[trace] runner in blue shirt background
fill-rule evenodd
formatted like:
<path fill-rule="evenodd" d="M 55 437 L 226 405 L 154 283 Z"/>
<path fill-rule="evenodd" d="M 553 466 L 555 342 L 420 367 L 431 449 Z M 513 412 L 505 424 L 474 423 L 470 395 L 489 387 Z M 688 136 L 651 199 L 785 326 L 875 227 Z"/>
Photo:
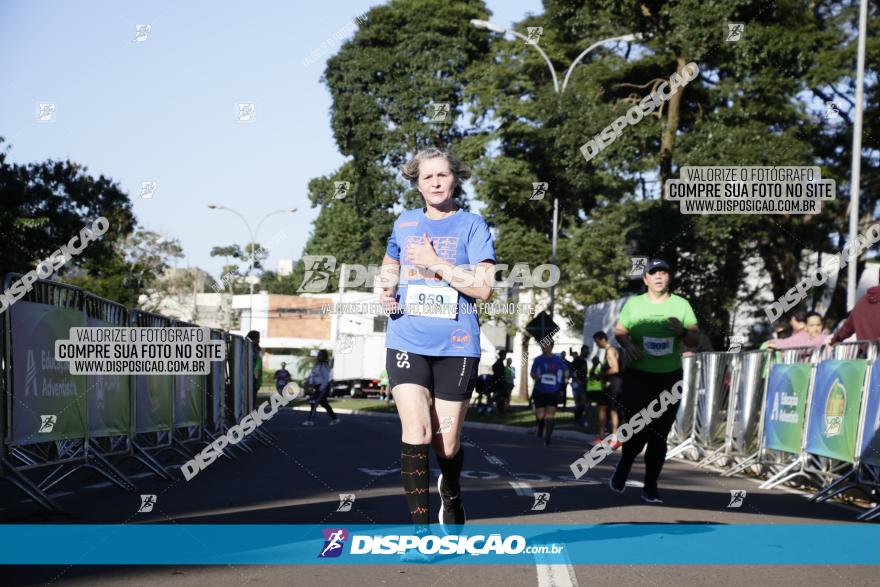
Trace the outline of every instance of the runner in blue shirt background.
<path fill-rule="evenodd" d="M 480 328 L 475 306 L 476 300 L 487 300 L 493 291 L 495 255 L 493 241 L 487 225 L 480 216 L 459 209 L 452 199 L 462 194 L 461 183 L 470 176 L 470 168 L 450 152 L 432 148 L 420 152 L 402 168 L 403 174 L 424 197 L 425 208 L 404 211 L 395 222 L 387 247 L 381 274 L 383 289 L 381 300 L 389 312 L 386 363 L 390 388 L 400 416 L 402 429 L 401 476 L 411 516 L 418 532 L 428 532 L 428 448 L 433 443 L 441 474 L 437 484 L 442 503 L 439 519 L 441 524 L 461 525 L 465 523 L 459 480 L 464 460 L 459 438 L 469 399 L 475 383 L 480 355 Z"/>
<path fill-rule="evenodd" d="M 532 397 L 535 408 L 535 415 L 537 423 L 537 434 L 539 438 L 544 435 L 546 426 L 545 446 L 550 446 L 552 433 L 555 423 L 555 415 L 558 404 L 562 401 L 562 397 L 570 376 L 570 371 L 567 363 L 558 355 L 552 352 L 553 342 L 551 336 L 541 340 L 542 354 L 535 358 L 530 371 L 530 375 L 535 381 Z"/>

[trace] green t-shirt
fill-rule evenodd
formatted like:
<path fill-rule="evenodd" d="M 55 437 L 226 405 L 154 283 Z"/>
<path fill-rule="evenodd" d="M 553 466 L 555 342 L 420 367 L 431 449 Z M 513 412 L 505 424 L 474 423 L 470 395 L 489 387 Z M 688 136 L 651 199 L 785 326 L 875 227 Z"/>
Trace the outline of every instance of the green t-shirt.
<path fill-rule="evenodd" d="M 622 309 L 619 320 L 622 325 L 629 330 L 630 340 L 642 352 L 638 360 L 627 362 L 626 367 L 648 372 L 664 373 L 674 371 L 681 368 L 680 339 L 668 325 L 668 318 L 673 317 L 679 319 L 685 329 L 698 324 L 695 315 L 688 301 L 681 297 L 673 294 L 663 303 L 651 303 L 646 293 L 629 299 Z"/>

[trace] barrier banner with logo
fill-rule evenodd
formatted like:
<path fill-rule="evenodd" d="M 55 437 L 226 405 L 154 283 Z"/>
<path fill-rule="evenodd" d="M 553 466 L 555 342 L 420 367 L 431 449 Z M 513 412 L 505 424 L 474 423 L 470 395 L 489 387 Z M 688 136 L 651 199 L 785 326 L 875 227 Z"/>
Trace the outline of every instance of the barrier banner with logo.
<path fill-rule="evenodd" d="M 70 375 L 68 362 L 55 362 L 54 353 L 55 339 L 68 339 L 70 328 L 85 326 L 83 311 L 21 300 L 10 307 L 11 320 L 13 381 L 11 406 L 12 428 L 12 444 L 19 446 L 66 439 L 85 438 L 87 429 L 87 383 L 85 375 Z"/>
<path fill-rule="evenodd" d="M 825 360 L 818 364 L 810 410 L 810 420 L 808 425 L 806 451 L 814 455 L 823 456 L 847 462 L 854 462 L 856 442 L 860 417 L 860 409 L 867 365 L 866 360 Z"/>
<path fill-rule="evenodd" d="M 174 376 L 175 401 L 174 422 L 177 428 L 183 427 L 200 426 L 202 422 L 203 400 L 205 394 L 207 379 L 206 375 L 179 374 Z"/>
<path fill-rule="evenodd" d="M 871 465 L 880 466 L 880 358 L 876 358 L 873 364 L 866 400 L 866 413 L 862 435 L 862 441 L 860 449 L 861 462 Z"/>
<path fill-rule="evenodd" d="M 789 364 L 777 363 L 772 365 L 769 375 L 767 395 L 765 404 L 764 437 L 765 447 L 771 449 L 792 453 L 800 453 L 803 436 L 803 426 L 812 365 L 808 363 Z"/>
<path fill-rule="evenodd" d="M 90 435 L 94 437 L 116 436 L 127 435 L 130 429 L 131 411 L 130 375 L 86 375 L 88 387 L 88 423 Z M 87 327 L 112 327 L 117 325 L 104 320 L 88 317 L 85 322 Z"/>

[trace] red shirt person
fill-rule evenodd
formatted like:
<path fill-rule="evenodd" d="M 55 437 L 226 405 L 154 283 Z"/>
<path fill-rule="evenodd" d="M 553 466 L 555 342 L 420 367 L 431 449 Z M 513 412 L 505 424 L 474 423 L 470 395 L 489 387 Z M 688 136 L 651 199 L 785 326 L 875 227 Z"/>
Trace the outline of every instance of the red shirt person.
<path fill-rule="evenodd" d="M 858 340 L 875 340 L 880 338 L 880 286 L 875 286 L 868 289 L 865 295 L 860 298 L 841 327 L 836 331 L 830 340 L 830 344 L 836 344 L 850 337 L 854 332 Z"/>

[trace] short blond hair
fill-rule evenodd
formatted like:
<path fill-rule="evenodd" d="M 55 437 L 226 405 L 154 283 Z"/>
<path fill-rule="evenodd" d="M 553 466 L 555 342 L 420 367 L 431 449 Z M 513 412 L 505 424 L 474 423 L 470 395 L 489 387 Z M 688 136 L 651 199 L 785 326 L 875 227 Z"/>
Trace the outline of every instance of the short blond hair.
<path fill-rule="evenodd" d="M 455 154 L 448 150 L 431 147 L 420 151 L 401 167 L 401 171 L 404 177 L 415 187 L 417 187 L 419 174 L 419 168 L 421 163 L 426 160 L 441 157 L 446 160 L 452 173 L 456 180 L 456 185 L 453 193 L 453 197 L 457 197 L 463 194 L 462 183 L 471 176 L 471 171 L 469 166 L 458 158 Z"/>

